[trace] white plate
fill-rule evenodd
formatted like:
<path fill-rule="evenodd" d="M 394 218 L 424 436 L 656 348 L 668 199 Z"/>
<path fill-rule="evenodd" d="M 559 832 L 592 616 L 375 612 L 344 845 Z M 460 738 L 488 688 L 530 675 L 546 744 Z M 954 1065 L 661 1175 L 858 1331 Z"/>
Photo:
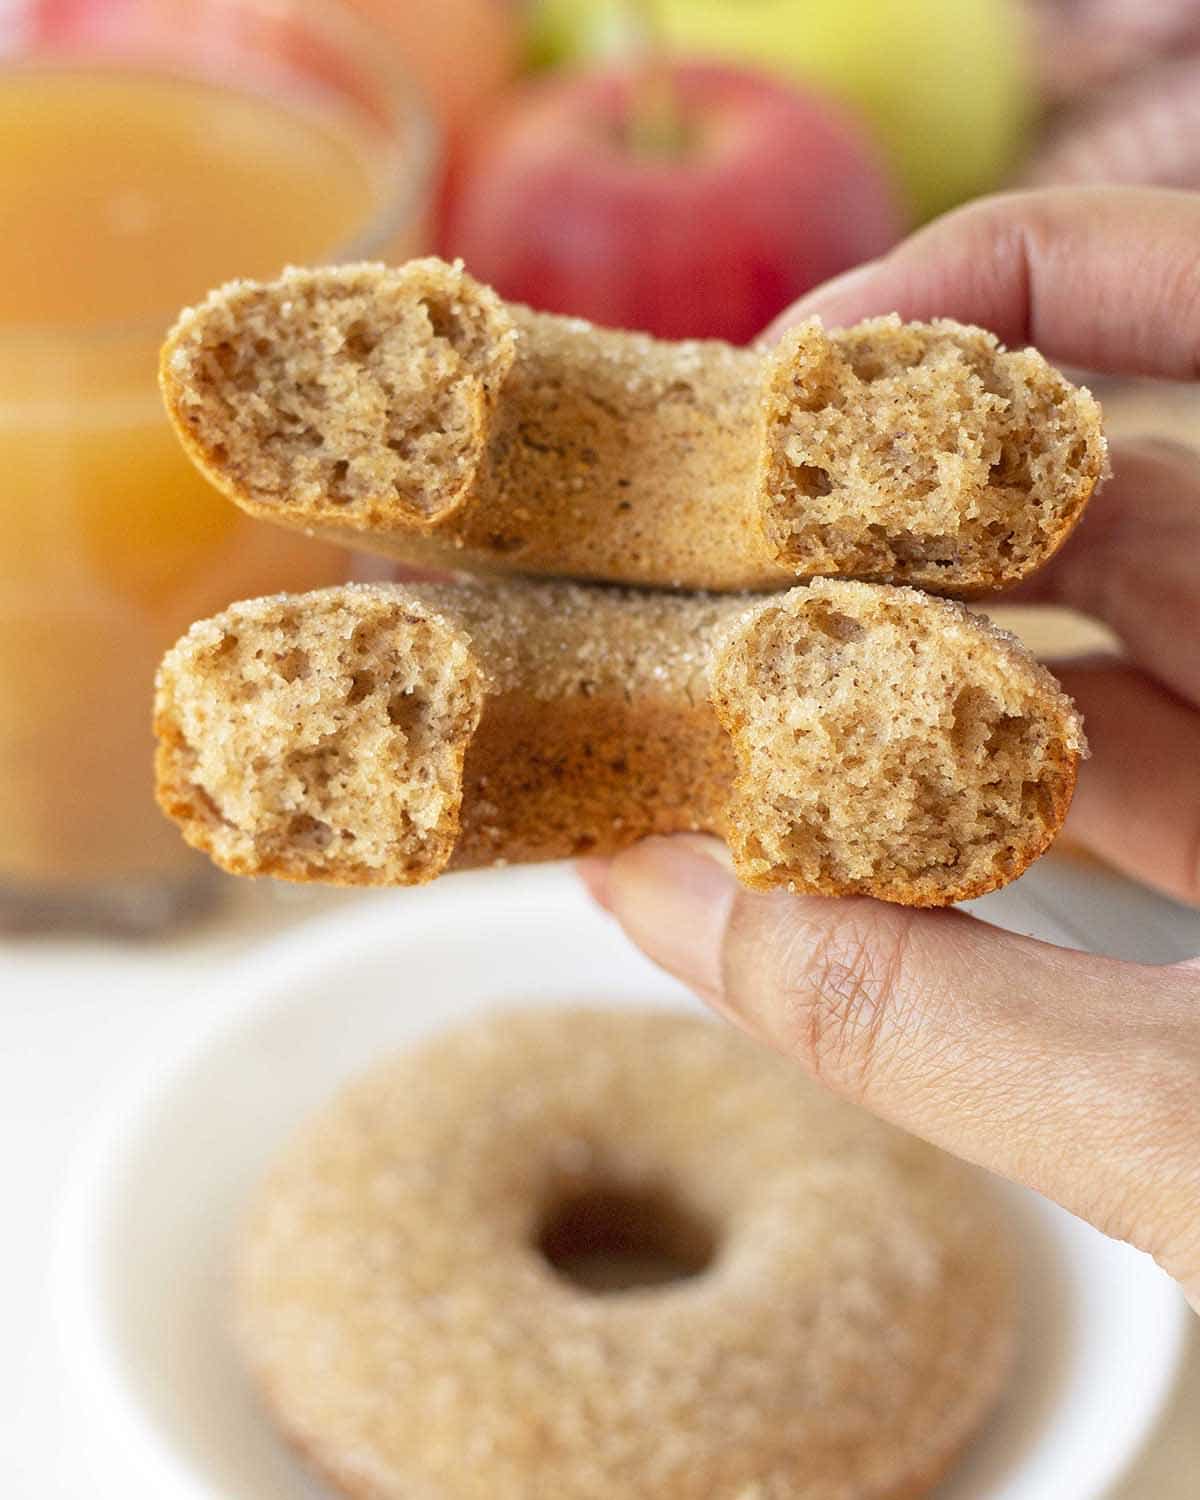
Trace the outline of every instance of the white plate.
<path fill-rule="evenodd" d="M 380 1056 L 483 1006 L 515 1001 L 694 1004 L 636 953 L 561 869 L 457 877 L 433 888 L 372 898 L 262 951 L 224 990 L 222 1017 L 206 1020 L 173 1059 L 149 1059 L 138 1084 L 125 1087 L 77 1164 L 65 1196 L 52 1285 L 64 1353 L 78 1377 L 97 1492 L 153 1494 L 160 1500 L 287 1500 L 324 1495 L 275 1438 L 243 1381 L 226 1336 L 226 1268 L 239 1211 L 263 1170 L 296 1125 L 349 1076 Z M 1182 1352 L 1186 1312 L 1176 1290 L 1148 1259 L 1105 1238 L 1030 1193 L 1008 1188 L 1028 1249 L 1023 1354 L 1006 1403 L 939 1497 L 954 1500 L 1092 1500 L 1108 1487 L 1143 1442 L 1169 1390 Z M 982 914 L 1054 939 L 1060 933 L 1014 894 L 1007 904 L 984 906 Z"/>

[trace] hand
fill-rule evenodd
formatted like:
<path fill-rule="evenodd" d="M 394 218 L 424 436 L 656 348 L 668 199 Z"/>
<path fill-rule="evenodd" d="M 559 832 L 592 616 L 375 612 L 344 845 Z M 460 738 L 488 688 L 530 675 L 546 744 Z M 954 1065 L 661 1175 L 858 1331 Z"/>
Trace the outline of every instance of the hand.
<path fill-rule="evenodd" d="M 1193 0 L 1089 0 L 1032 0 L 1031 16 L 1036 28 L 1035 56 L 1042 89 L 1051 101 L 1076 98 L 1086 101 L 1105 85 L 1153 67 L 1156 62 L 1177 58 L 1200 41 L 1200 22 Z"/>
<path fill-rule="evenodd" d="M 1200 1307 L 1200 960 L 1155 968 L 1079 953 L 1000 931 L 961 912 L 909 910 L 862 899 L 837 900 L 742 889 L 714 840 L 684 836 L 654 840 L 584 868 L 589 886 L 641 948 L 730 1019 L 860 1104 L 951 1151 L 1037 1189 L 1103 1229 L 1152 1253 Z M 1123 660 L 1073 666 L 1060 675 L 1084 711 L 1093 748 L 1067 826 L 1074 837 L 1116 865 L 1184 901 L 1200 904 L 1200 459 L 1187 448 L 1138 442 L 1113 452 L 1114 474 L 1065 549 L 1019 597 L 1072 606 L 1106 621 L 1125 644 Z M 772 330 L 817 312 L 832 326 L 895 309 L 909 320 L 945 316 L 990 327 L 1009 345 L 1035 344 L 1051 359 L 1104 371 L 1196 379 L 1200 373 L 1200 197 L 1165 192 L 1073 190 L 986 199 L 936 222 L 885 258 L 814 291 Z"/>

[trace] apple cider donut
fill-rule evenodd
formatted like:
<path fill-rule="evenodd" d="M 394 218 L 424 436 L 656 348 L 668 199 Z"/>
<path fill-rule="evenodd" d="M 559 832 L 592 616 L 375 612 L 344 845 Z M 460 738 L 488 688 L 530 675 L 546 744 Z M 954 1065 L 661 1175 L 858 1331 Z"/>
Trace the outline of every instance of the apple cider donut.
<path fill-rule="evenodd" d="M 649 834 L 700 829 L 724 835 L 747 885 L 873 896 L 913 905 L 941 905 L 980 894 L 1008 882 L 1051 843 L 1066 814 L 1084 741 L 1073 704 L 1020 645 L 959 605 L 905 589 L 820 579 L 779 596 L 702 596 L 530 582 L 348 586 L 243 603 L 194 626 L 163 660 L 157 688 L 158 799 L 189 840 L 234 873 L 362 885 L 423 883 L 445 870 L 614 850 Z"/>
<path fill-rule="evenodd" d="M 269 1409 L 290 1441 L 330 1482 L 361 1500 L 909 1500 L 927 1494 L 973 1436 L 1001 1393 L 1015 1341 L 1015 1256 L 1008 1226 L 981 1174 L 827 1093 L 785 1061 L 723 1027 L 671 1012 L 544 1010 L 482 1015 L 354 1081 L 296 1138 L 259 1192 L 246 1224 L 235 1273 L 237 1342 Z"/>
<path fill-rule="evenodd" d="M 505 304 L 457 266 L 426 258 L 396 269 L 374 264 L 288 273 L 274 283 L 233 282 L 181 317 L 162 352 L 161 381 L 168 410 L 188 454 L 216 487 L 252 514 L 420 565 L 717 590 L 778 587 L 813 576 L 852 576 L 965 595 L 1010 585 L 1045 561 L 1073 527 L 1106 464 L 1098 405 L 1031 350 L 1006 352 L 989 333 L 950 322 L 904 325 L 891 316 L 829 334 L 814 320 L 785 335 L 774 350 L 740 349 L 712 341 L 671 344 Z"/>

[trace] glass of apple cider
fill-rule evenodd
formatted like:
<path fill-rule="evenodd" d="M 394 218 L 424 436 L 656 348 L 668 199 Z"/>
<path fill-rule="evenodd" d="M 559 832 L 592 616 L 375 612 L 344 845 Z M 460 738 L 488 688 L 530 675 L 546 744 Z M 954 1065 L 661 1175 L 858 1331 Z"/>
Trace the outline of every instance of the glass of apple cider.
<path fill-rule="evenodd" d="M 156 660 L 190 622 L 244 596 L 317 586 L 345 576 L 345 558 L 333 548 L 254 522 L 217 495 L 189 466 L 169 429 L 156 390 L 156 352 L 177 311 L 227 278 L 273 276 L 286 263 L 405 258 L 426 248 L 434 130 L 385 43 L 330 0 L 11 0 L 0 9 L 0 694 L 0 929 L 79 926 L 154 932 L 210 900 L 214 877 L 154 807 L 150 713 Z"/>

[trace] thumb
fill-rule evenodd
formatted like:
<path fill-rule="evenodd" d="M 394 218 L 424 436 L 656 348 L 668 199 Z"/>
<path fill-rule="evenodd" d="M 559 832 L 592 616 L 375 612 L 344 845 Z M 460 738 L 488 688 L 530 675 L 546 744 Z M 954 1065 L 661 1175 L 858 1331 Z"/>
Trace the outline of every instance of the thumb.
<path fill-rule="evenodd" d="M 641 949 L 745 1030 L 788 1055 L 834 1090 L 951 1152 L 1036 1188 L 1102 1229 L 1154 1253 L 1172 1273 L 1200 1288 L 1200 974 L 1192 965 L 1156 969 L 1078 953 L 1002 931 L 960 912 L 910 910 L 865 899 L 832 899 L 744 889 L 729 872 L 721 845 L 695 836 L 648 840 L 590 871 L 591 887 Z"/>

